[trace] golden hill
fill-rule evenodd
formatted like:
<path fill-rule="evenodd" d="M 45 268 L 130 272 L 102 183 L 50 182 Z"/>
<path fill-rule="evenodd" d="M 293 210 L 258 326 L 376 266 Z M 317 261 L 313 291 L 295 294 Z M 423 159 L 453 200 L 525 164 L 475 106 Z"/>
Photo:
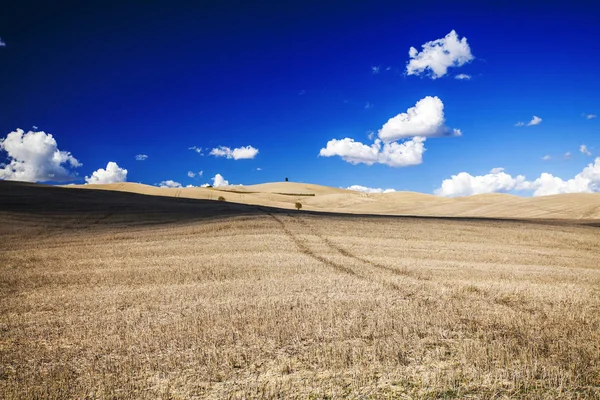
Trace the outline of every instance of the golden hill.
<path fill-rule="evenodd" d="M 142 184 L 126 182 L 122 183 L 95 185 L 69 185 L 70 188 L 95 189 L 123 191 L 148 195 L 213 200 L 223 197 L 228 202 L 281 208 L 293 209 L 296 202 L 302 202 L 304 210 L 326 212 L 364 214 L 460 217 L 539 219 L 600 219 L 600 194 L 583 193 L 579 194 L 565 194 L 528 198 L 505 194 L 485 194 L 455 198 L 448 198 L 413 192 L 396 192 L 381 194 L 371 194 L 312 184 L 292 182 L 276 182 L 245 186 L 229 186 L 214 188 L 193 187 L 189 188 L 161 188 Z"/>

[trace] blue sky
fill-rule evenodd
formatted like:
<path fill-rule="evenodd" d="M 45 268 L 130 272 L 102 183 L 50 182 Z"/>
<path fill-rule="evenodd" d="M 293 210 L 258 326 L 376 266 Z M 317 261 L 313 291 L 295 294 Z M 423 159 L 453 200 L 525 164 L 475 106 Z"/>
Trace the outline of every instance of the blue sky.
<path fill-rule="evenodd" d="M 30 131 L 53 135 L 57 151 L 69 152 L 78 162 L 61 164 L 77 184 L 110 161 L 127 170 L 127 181 L 155 184 L 169 180 L 198 186 L 219 174 L 235 185 L 290 180 L 340 187 L 355 185 L 432 193 L 447 179 L 464 171 L 468 176 L 446 195 L 501 191 L 530 195 L 543 184 L 533 182 L 545 173 L 564 180 L 544 193 L 600 190 L 600 161 L 593 165 L 600 152 L 600 119 L 590 117 L 600 113 L 600 81 L 597 77 L 600 54 L 596 38 L 600 37 L 600 6 L 589 2 L 559 2 L 504 6 L 473 2 L 458 7 L 445 2 L 410 5 L 403 2 L 332 2 L 325 5 L 313 1 L 263 2 L 258 5 L 226 1 L 207 6 L 168 2 L 150 5 L 145 2 L 103 2 L 101 7 L 72 2 L 60 8 L 33 1 L 7 2 L 0 16 L 0 139 L 21 128 L 21 141 L 3 142 L 4 179 L 14 179 L 16 168 L 24 162 L 55 177 L 58 166 L 42 167 L 24 148 L 28 145 L 23 137 Z M 428 134 L 420 162 L 396 168 L 379 162 L 353 164 L 336 155 L 318 156 L 330 140 L 348 138 L 370 147 L 386 122 L 429 96 L 443 102 L 443 127 L 461 130 L 462 136 Z M 444 75 L 432 80 L 431 69 L 408 75 L 409 48 L 422 52 L 425 43 L 445 38 L 452 30 L 469 45 L 470 60 L 452 64 Z M 236 159 L 208 154 L 220 145 L 232 149 L 249 146 L 259 151 L 252 159 Z M 567 183 L 593 163 L 584 177 L 588 181 Z M 529 123 L 535 115 L 542 119 L 538 125 L 517 127 L 517 122 Z M 519 185 L 517 176 L 522 174 L 530 185 Z M 391 141 L 400 145 L 417 134 Z M 194 146 L 202 148 L 204 156 L 189 148 Z M 141 162 L 134 158 L 140 153 L 148 156 Z M 187 171 L 204 173 L 191 179 Z M 48 180 L 36 173 L 30 180 Z M 505 168 L 488 177 L 492 168 Z M 471 79 L 455 79 L 461 73 Z"/>

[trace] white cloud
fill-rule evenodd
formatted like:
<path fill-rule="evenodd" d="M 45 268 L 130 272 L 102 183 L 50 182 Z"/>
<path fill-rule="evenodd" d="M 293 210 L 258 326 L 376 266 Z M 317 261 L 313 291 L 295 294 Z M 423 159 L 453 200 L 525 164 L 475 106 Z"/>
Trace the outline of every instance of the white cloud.
<path fill-rule="evenodd" d="M 222 175 L 217 173 L 212 179 L 213 181 L 213 187 L 228 186 L 229 184 L 230 183 L 226 180 L 224 178 Z"/>
<path fill-rule="evenodd" d="M 572 178 L 566 181 L 547 173 L 543 173 L 536 180 L 531 183 L 531 189 L 535 189 L 534 196 L 539 196 L 564 193 L 585 193 L 600 192 L 600 157 L 597 157 L 594 162 L 589 164 L 579 173 Z"/>
<path fill-rule="evenodd" d="M 448 136 L 459 136 L 463 133 L 458 129 L 451 129 L 444 125 L 445 120 L 443 111 L 444 105 L 438 97 L 427 96 L 419 101 L 405 112 L 398 115 L 388 120 L 378 132 L 379 138 L 375 140 L 373 144 L 367 145 L 350 138 L 339 139 L 333 139 L 328 142 L 325 148 L 321 149 L 319 155 L 325 157 L 337 156 L 352 164 L 363 163 L 369 165 L 379 163 L 394 167 L 402 167 L 421 164 L 423 154 L 425 150 L 424 143 L 427 137 Z M 400 143 L 397 140 L 411 138 Z M 369 140 L 374 136 L 369 134 Z"/>
<path fill-rule="evenodd" d="M 86 176 L 85 180 L 87 184 L 105 184 L 121 182 L 125 182 L 127 175 L 128 171 L 125 169 L 119 167 L 117 163 L 113 162 L 108 162 L 106 168 L 106 169 L 101 168 L 93 172 L 90 177 Z"/>
<path fill-rule="evenodd" d="M 372 66 L 371 68 L 371 72 L 374 74 L 378 74 L 380 71 L 380 66 Z"/>
<path fill-rule="evenodd" d="M 180 188 L 182 187 L 181 183 L 171 180 L 167 180 L 159 183 L 159 187 L 164 188 Z"/>
<path fill-rule="evenodd" d="M 586 114 L 585 117 L 587 119 L 592 119 L 597 118 L 597 115 L 593 114 Z"/>
<path fill-rule="evenodd" d="M 224 146 L 220 146 L 211 150 L 210 155 L 218 157 L 225 157 L 228 159 L 232 159 L 236 160 L 243 159 L 253 159 L 259 152 L 259 150 L 249 145 L 247 146 L 243 146 L 239 148 L 235 148 L 232 150 L 231 148 Z"/>
<path fill-rule="evenodd" d="M 395 192 L 395 189 L 391 189 L 371 188 L 367 187 L 358 185 L 353 185 L 346 188 L 347 190 L 351 190 L 366 193 L 388 193 Z"/>
<path fill-rule="evenodd" d="M 5 47 L 6 45 L 6 44 L 0 37 L 0 47 Z"/>
<path fill-rule="evenodd" d="M 258 171 L 262 171 L 262 168 L 258 167 L 255 169 Z"/>
<path fill-rule="evenodd" d="M 200 171 L 196 173 L 192 171 L 188 171 L 187 174 L 188 177 L 191 178 L 199 177 L 203 176 L 203 171 Z"/>
<path fill-rule="evenodd" d="M 571 152 L 567 152 L 564 154 L 564 158 L 566 159 L 570 159 L 571 157 Z"/>
<path fill-rule="evenodd" d="M 352 164 L 356 164 L 363 163 L 368 165 L 372 165 L 376 163 L 384 164 L 393 167 L 403 167 L 421 164 L 423 152 L 427 150 L 424 147 L 425 138 L 421 137 L 417 137 L 400 143 L 395 142 L 389 143 L 384 143 L 378 139 L 370 146 L 349 138 L 345 138 L 340 140 L 333 139 L 328 142 L 326 148 L 321 149 L 319 155 L 324 157 L 339 156 L 344 160 Z"/>
<path fill-rule="evenodd" d="M 542 157 L 542 160 L 547 161 L 551 159 L 552 157 L 550 155 L 546 155 Z"/>
<path fill-rule="evenodd" d="M 470 80 L 471 78 L 471 76 L 466 74 L 459 74 L 455 76 L 455 79 L 460 80 Z"/>
<path fill-rule="evenodd" d="M 434 194 L 445 196 L 460 196 L 485 193 L 502 192 L 511 190 L 524 191 L 533 191 L 533 196 L 540 196 L 565 193 L 585 193 L 600 192 L 600 157 L 597 157 L 594 162 L 589 164 L 579 173 L 570 179 L 565 180 L 548 173 L 543 173 L 533 181 L 528 181 L 521 175 L 514 177 L 502 171 L 480 176 L 472 176 L 464 171 L 443 181 L 441 187 L 435 190 Z"/>
<path fill-rule="evenodd" d="M 410 61 L 407 63 L 406 72 L 409 75 L 420 75 L 429 70 L 429 76 L 433 79 L 439 78 L 445 75 L 449 67 L 456 67 L 461 66 L 471 61 L 475 58 L 472 54 L 469 46 L 465 37 L 459 40 L 457 33 L 453 30 L 443 38 L 428 42 L 422 45 L 422 51 L 420 52 L 412 46 L 409 50 Z"/>
<path fill-rule="evenodd" d="M 72 167 L 78 167 L 82 165 L 70 152 L 58 150 L 56 141 L 53 136 L 42 131 L 30 131 L 26 133 L 20 128 L 15 131 L 11 132 L 4 138 L 0 139 L 0 150 L 7 151 L 9 164 L 0 164 L 0 179 L 33 182 L 55 181 L 56 182 L 73 180 L 73 173 L 67 168 Z"/>
<path fill-rule="evenodd" d="M 392 141 L 404 138 L 417 136 L 428 137 L 451 136 L 461 136 L 460 129 L 452 129 L 444 125 L 445 121 L 444 112 L 444 105 L 440 98 L 436 97 L 427 96 L 416 103 L 414 107 L 410 107 L 407 111 L 399 114 L 387 121 L 379 131 L 379 138 L 385 141 Z"/>
<path fill-rule="evenodd" d="M 148 157 L 148 155 L 143 154 L 139 154 L 135 156 L 135 159 L 138 161 L 143 161 L 147 159 Z"/>
<path fill-rule="evenodd" d="M 514 178 L 510 175 L 504 172 L 504 168 L 494 168 L 488 174 L 480 176 L 474 176 L 464 172 L 454 175 L 450 178 L 443 181 L 441 187 L 433 191 L 437 195 L 450 197 L 471 195 L 497 192 L 504 192 L 522 188 L 526 181 L 524 176 L 520 175 Z"/>
<path fill-rule="evenodd" d="M 190 150 L 192 150 L 196 152 L 201 155 L 203 155 L 202 148 L 200 147 L 194 146 L 187 148 Z"/>
<path fill-rule="evenodd" d="M 366 109 L 370 109 L 374 107 L 373 106 L 370 102 L 368 102 L 366 103 L 364 108 Z"/>
<path fill-rule="evenodd" d="M 537 125 L 541 123 L 542 122 L 542 118 L 535 116 L 533 116 L 530 122 L 526 124 L 524 122 L 520 121 L 515 124 L 516 127 L 531 126 Z"/>
<path fill-rule="evenodd" d="M 579 151 L 582 153 L 588 156 L 589 156 L 593 155 L 591 153 L 585 144 L 582 144 L 581 146 L 580 144 Z"/>

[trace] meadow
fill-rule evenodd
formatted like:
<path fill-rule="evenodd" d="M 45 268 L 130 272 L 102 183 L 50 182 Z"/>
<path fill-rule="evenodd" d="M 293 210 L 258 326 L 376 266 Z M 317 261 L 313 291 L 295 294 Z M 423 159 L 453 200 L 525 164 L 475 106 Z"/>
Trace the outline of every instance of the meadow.
<path fill-rule="evenodd" d="M 4 399 L 216 399 L 277 398 L 320 399 L 367 398 L 600 399 L 600 226 L 598 194 L 586 196 L 586 211 L 570 205 L 572 196 L 541 200 L 546 214 L 522 215 L 529 208 L 514 209 L 514 216 L 493 216 L 510 209 L 508 196 L 487 197 L 475 216 L 459 216 L 483 198 L 452 200 L 456 211 L 441 215 L 365 215 L 366 204 L 384 204 L 383 197 L 346 194 L 337 189 L 312 196 L 286 196 L 279 185 L 273 194 L 224 193 L 225 202 L 210 194 L 184 199 L 181 190 L 165 196 L 98 190 L 0 182 L 0 397 Z M 351 208 L 351 214 L 316 211 L 327 194 Z M 304 202 L 302 211 L 293 210 L 294 201 Z M 586 215 L 573 217 L 564 210 L 576 210 Z M 281 198 L 282 204 L 269 204 L 268 198 Z M 302 188 L 290 186 L 292 194 L 302 194 Z M 449 199 L 436 209 L 450 209 Z"/>

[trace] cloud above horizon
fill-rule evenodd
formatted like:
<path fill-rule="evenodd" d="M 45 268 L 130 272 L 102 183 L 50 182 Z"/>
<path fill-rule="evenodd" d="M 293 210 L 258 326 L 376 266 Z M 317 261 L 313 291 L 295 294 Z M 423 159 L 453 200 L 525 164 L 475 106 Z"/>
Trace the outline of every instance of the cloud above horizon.
<path fill-rule="evenodd" d="M 209 154 L 218 157 L 225 157 L 228 159 L 240 160 L 241 159 L 254 159 L 257 154 L 260 153 L 258 149 L 249 145 L 236 148 L 232 149 L 228 147 L 224 146 L 218 146 L 217 148 L 213 148 Z"/>
<path fill-rule="evenodd" d="M 195 146 L 191 146 L 193 147 L 189 147 L 188 150 L 192 150 L 199 154 L 200 155 L 204 155 L 201 147 Z"/>
<path fill-rule="evenodd" d="M 426 72 L 431 79 L 436 79 L 445 76 L 449 67 L 459 67 L 471 61 L 475 58 L 472 54 L 470 47 L 465 36 L 460 40 L 454 29 L 443 38 L 427 42 L 421 46 L 422 50 L 420 52 L 414 47 L 409 48 L 409 55 L 410 59 L 406 67 L 406 71 L 407 75 L 415 75 L 420 76 Z"/>
<path fill-rule="evenodd" d="M 543 120 L 539 117 L 537 116 L 533 116 L 531 120 L 526 125 L 524 122 L 520 121 L 515 124 L 516 127 L 531 126 L 539 125 Z"/>
<path fill-rule="evenodd" d="M 533 191 L 533 196 L 541 196 L 566 193 L 591 193 L 600 192 L 600 157 L 597 157 L 594 162 L 589 164 L 580 172 L 570 179 L 564 180 L 549 173 L 542 173 L 536 180 L 528 181 L 522 174 L 514 177 L 504 172 L 502 168 L 494 169 L 485 175 L 475 176 L 462 172 L 444 180 L 439 188 L 435 190 L 434 194 L 442 196 L 453 197 L 487 193 L 507 192 L 512 190 L 521 191 Z"/>
<path fill-rule="evenodd" d="M 372 188 L 359 185 L 353 185 L 346 188 L 344 189 L 349 190 L 356 191 L 364 193 L 388 193 L 397 192 L 395 191 L 397 190 L 393 189 Z"/>
<path fill-rule="evenodd" d="M 180 188 L 182 187 L 181 183 L 171 180 L 165 180 L 167 181 L 162 181 L 159 183 L 159 187 L 162 188 Z"/>
<path fill-rule="evenodd" d="M 8 154 L 8 164 L 0 164 L 0 179 L 31 182 L 61 182 L 73 180 L 77 175 L 68 168 L 76 168 L 83 165 L 69 152 L 59 150 L 56 141 L 53 136 L 42 131 L 30 131 L 26 133 L 21 129 L 16 129 L 4 138 L 0 138 L 0 149 Z"/>
<path fill-rule="evenodd" d="M 226 180 L 224 178 L 221 174 L 218 173 L 212 178 L 213 184 L 212 186 L 215 187 L 228 186 L 229 184 L 230 183 Z"/>
<path fill-rule="evenodd" d="M 345 161 L 355 165 L 362 163 L 368 165 L 372 165 L 376 163 L 387 165 L 393 167 L 403 167 L 421 164 L 423 154 L 426 150 L 424 146 L 425 138 L 419 137 L 399 143 L 395 142 L 389 143 L 383 143 L 380 139 L 376 139 L 372 145 L 367 145 L 349 138 L 345 138 L 340 140 L 334 139 L 330 140 L 325 147 L 320 150 L 319 156 L 325 157 L 338 156 Z"/>
<path fill-rule="evenodd" d="M 589 156 L 593 155 L 592 154 L 589 150 L 585 144 L 581 144 L 579 148 L 579 151 L 583 154 Z"/>
<path fill-rule="evenodd" d="M 443 102 L 437 97 L 426 96 L 405 112 L 399 114 L 387 121 L 378 132 L 378 137 L 371 146 L 350 138 L 338 139 L 332 139 L 319 151 L 319 156 L 326 157 L 339 156 L 345 161 L 355 165 L 361 163 L 372 165 L 377 163 L 395 167 L 406 167 L 421 164 L 423 154 L 426 150 L 424 144 L 427 137 L 459 136 L 463 133 L 458 129 L 452 129 L 445 126 L 444 107 Z M 401 142 L 397 141 L 401 139 L 408 139 Z M 371 140 L 373 135 L 368 135 Z"/>
<path fill-rule="evenodd" d="M 143 161 L 147 159 L 148 159 L 148 155 L 143 154 L 139 154 L 135 156 L 135 159 L 138 161 Z"/>
<path fill-rule="evenodd" d="M 106 169 L 100 168 L 92 173 L 90 177 L 86 176 L 85 180 L 87 184 L 106 184 L 122 182 L 126 181 L 128 171 L 118 166 L 119 165 L 115 162 L 111 162 L 113 161 L 107 163 Z"/>
<path fill-rule="evenodd" d="M 427 96 L 405 111 L 389 119 L 378 132 L 379 139 L 387 142 L 417 136 L 428 138 L 432 137 L 453 136 L 462 136 L 460 129 L 452 129 L 445 126 L 444 105 L 442 101 L 438 96 Z"/>

